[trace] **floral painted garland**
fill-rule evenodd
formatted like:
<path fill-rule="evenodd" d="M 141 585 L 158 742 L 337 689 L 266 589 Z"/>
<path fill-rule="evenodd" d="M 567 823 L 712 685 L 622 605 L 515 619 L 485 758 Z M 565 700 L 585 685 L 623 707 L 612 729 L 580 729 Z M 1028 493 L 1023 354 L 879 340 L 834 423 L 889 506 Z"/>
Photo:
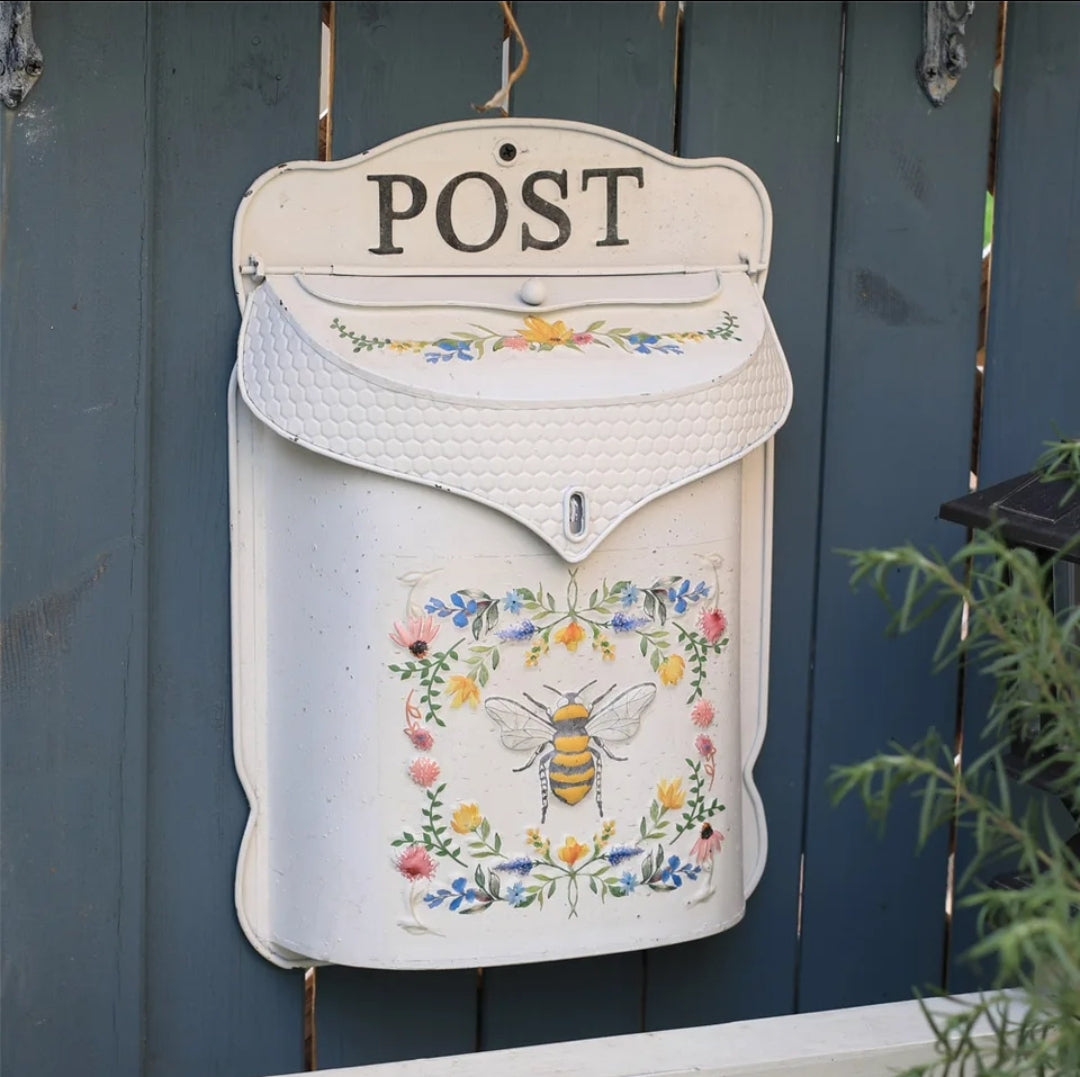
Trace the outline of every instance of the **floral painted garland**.
<path fill-rule="evenodd" d="M 421 615 L 396 624 L 389 638 L 411 656 L 388 667 L 403 681 L 417 682 L 405 698 L 405 733 L 417 754 L 408 765 L 409 776 L 425 795 L 418 826 L 404 829 L 392 842 L 394 866 L 410 884 L 411 919 L 400 922 L 407 931 L 430 931 L 416 916 L 418 905 L 460 913 L 482 912 L 498 904 L 515 909 L 545 905 L 561 893 L 573 918 L 583 886 L 601 899 L 628 897 L 639 892 L 674 892 L 712 872 L 712 859 L 724 840 L 715 823 L 726 807 L 706 794 L 715 776 L 716 745 L 705 731 L 715 719 L 715 706 L 703 696 L 709 656 L 721 654 L 728 644 L 726 615 L 718 606 L 705 604 L 712 591 L 705 582 L 672 575 L 641 586 L 625 580 L 599 586 L 582 602 L 576 569 L 570 571 L 564 604 L 542 586 L 513 588 L 501 599 L 480 590 L 460 589 L 443 598 L 430 597 Z M 448 813 L 439 765 L 429 753 L 436 744 L 431 727 L 445 727 L 442 707 L 476 706 L 506 647 L 527 642 L 524 664 L 537 667 L 554 644 L 573 653 L 587 638 L 603 660 L 613 660 L 619 636 L 632 640 L 665 687 L 675 687 L 690 668 L 689 719 L 699 730 L 693 742 L 698 758 L 686 757 L 686 774 L 661 780 L 631 839 L 616 843 L 616 822 L 606 819 L 589 841 L 569 834 L 559 845 L 537 827 L 527 830 L 523 849 L 508 852 L 503 837 L 474 801 L 463 801 Z M 468 632 L 441 652 L 431 647 L 442 627 L 441 620 Z M 671 851 L 672 844 L 695 830 L 697 835 L 685 858 Z M 522 722 L 544 723 L 545 714 L 519 705 Z M 440 868 L 460 871 L 444 886 L 433 881 Z M 695 629 L 679 622 L 690 610 L 698 613 Z M 517 705 L 494 696 L 486 705 L 493 718 L 492 704 Z M 619 702 L 620 697 L 591 713 L 595 716 Z M 546 732 L 528 744 L 543 742 Z"/>
<path fill-rule="evenodd" d="M 489 347 L 493 353 L 505 349 L 522 352 L 547 352 L 559 347 L 581 352 L 588 347 L 618 348 L 624 351 L 645 354 L 683 354 L 682 344 L 710 339 L 737 340 L 738 319 L 735 314 L 723 310 L 719 325 L 707 329 L 675 332 L 650 332 L 633 330 L 627 327 L 607 328 L 604 320 L 594 321 L 582 330 L 573 330 L 561 320 L 550 322 L 537 316 L 525 316 L 522 327 L 508 334 L 498 333 L 481 326 L 473 326 L 479 333 L 461 331 L 433 340 L 402 340 L 369 336 L 351 330 L 335 316 L 330 327 L 352 344 L 354 353 L 387 350 L 400 353 L 422 354 L 428 363 L 448 362 L 455 359 L 469 361 L 481 358 Z"/>

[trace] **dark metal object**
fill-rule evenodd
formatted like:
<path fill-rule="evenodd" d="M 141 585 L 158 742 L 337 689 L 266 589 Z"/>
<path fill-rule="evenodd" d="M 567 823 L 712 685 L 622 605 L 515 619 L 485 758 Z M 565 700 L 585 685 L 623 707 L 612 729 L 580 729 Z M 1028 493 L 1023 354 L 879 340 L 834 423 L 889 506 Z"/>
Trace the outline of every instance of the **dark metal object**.
<path fill-rule="evenodd" d="M 986 529 L 995 525 L 1000 526 L 1002 538 L 1010 545 L 1026 547 L 1038 551 L 1062 552 L 1062 559 L 1080 563 L 1080 493 L 1065 501 L 1071 485 L 1068 480 L 1042 481 L 1036 473 L 1029 473 L 942 504 L 940 508 L 940 518 L 972 528 Z"/>
<path fill-rule="evenodd" d="M 967 21 L 974 12 L 974 0 L 924 0 L 923 52 L 917 67 L 919 83 L 934 106 L 941 106 L 958 81 L 967 64 L 966 50 L 962 39 L 965 33 Z"/>
<path fill-rule="evenodd" d="M 1054 556 L 1080 564 L 1080 494 L 1067 498 L 1074 485 L 1070 480 L 1043 481 L 1039 474 L 1031 472 L 942 504 L 938 513 L 942 519 L 976 529 L 999 528 L 1001 537 L 1008 545 L 1032 549 L 1044 563 Z M 1035 752 L 1030 734 L 1018 730 L 1002 760 L 1008 778 L 1060 797 L 1061 783 L 1069 774 L 1064 764 L 1048 762 L 1051 754 Z M 1031 877 L 1022 872 L 1012 871 L 995 875 L 990 882 L 992 889 L 1021 890 L 1031 885 Z M 1062 802 L 1076 824 L 1080 827 L 1080 815 L 1071 801 L 1062 797 Z M 1080 855 L 1080 833 L 1074 833 L 1066 843 L 1075 854 Z"/>
<path fill-rule="evenodd" d="M 14 109 L 21 103 L 42 73 L 43 56 L 32 35 L 30 0 L 0 0 L 0 99 L 9 108 Z"/>

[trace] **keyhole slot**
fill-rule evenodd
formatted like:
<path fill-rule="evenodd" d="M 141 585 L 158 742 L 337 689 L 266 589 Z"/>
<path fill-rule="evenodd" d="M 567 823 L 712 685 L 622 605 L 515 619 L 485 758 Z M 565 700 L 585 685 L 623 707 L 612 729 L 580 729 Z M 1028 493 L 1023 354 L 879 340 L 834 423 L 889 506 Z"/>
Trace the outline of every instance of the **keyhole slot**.
<path fill-rule="evenodd" d="M 580 541 L 585 535 L 588 526 L 586 497 L 583 491 L 576 489 L 567 492 L 564 498 L 564 531 L 567 537 L 573 541 Z"/>

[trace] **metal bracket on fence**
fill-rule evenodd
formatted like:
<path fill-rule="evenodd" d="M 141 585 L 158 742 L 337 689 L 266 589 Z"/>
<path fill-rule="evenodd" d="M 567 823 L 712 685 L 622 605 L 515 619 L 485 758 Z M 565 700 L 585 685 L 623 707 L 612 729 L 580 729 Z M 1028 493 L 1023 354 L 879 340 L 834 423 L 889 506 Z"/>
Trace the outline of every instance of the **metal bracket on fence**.
<path fill-rule="evenodd" d="M 916 69 L 919 81 L 927 96 L 935 106 L 941 106 L 958 81 L 967 64 L 966 50 L 962 39 L 965 33 L 967 21 L 974 12 L 975 0 L 924 0 L 923 52 Z"/>
<path fill-rule="evenodd" d="M 41 74 L 43 65 L 43 55 L 32 35 L 30 0 L 0 0 L 0 99 L 9 108 L 14 109 L 23 101 Z"/>

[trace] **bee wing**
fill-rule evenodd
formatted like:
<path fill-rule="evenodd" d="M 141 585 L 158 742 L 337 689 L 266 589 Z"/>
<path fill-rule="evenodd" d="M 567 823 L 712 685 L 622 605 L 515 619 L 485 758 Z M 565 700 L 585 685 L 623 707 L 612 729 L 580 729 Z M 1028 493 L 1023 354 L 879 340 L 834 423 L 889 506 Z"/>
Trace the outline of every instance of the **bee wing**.
<path fill-rule="evenodd" d="M 656 686 L 650 683 L 643 683 L 631 687 L 600 707 L 593 713 L 585 727 L 585 732 L 591 736 L 618 743 L 630 740 L 638 731 L 643 713 L 656 696 Z"/>
<path fill-rule="evenodd" d="M 484 704 L 486 712 L 498 726 L 502 744 L 509 749 L 522 752 L 531 751 L 551 741 L 554 731 L 548 719 L 513 700 L 501 697 L 489 697 Z"/>

